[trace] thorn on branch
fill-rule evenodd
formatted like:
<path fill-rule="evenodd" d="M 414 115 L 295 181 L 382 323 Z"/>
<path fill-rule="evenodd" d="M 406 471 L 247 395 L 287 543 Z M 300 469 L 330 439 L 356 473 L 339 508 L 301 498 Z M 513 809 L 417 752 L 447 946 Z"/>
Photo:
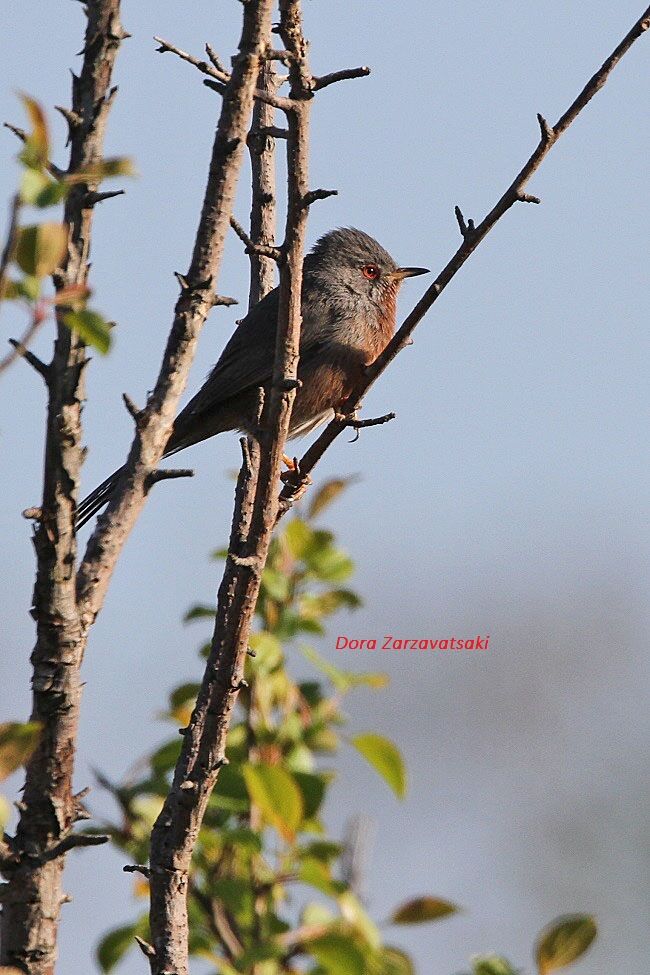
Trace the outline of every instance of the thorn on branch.
<path fill-rule="evenodd" d="M 384 424 L 396 418 L 395 412 L 391 412 L 384 415 L 374 418 L 363 419 L 351 418 L 346 422 L 346 425 L 358 430 L 365 428 Z"/>
<path fill-rule="evenodd" d="M 296 378 L 283 378 L 276 384 L 276 388 L 283 392 L 288 392 L 299 389 L 303 386 L 302 381 Z"/>
<path fill-rule="evenodd" d="M 33 506 L 35 507 L 28 507 L 22 511 L 22 517 L 27 520 L 40 521 L 42 518 L 42 508 Z"/>
<path fill-rule="evenodd" d="M 540 204 L 541 202 L 540 198 L 530 194 L 525 193 L 522 191 L 518 191 L 516 199 L 520 202 L 536 204 Z"/>
<path fill-rule="evenodd" d="M 134 939 L 146 957 L 150 958 L 154 958 L 156 954 L 155 948 L 144 939 L 135 934 Z"/>
<path fill-rule="evenodd" d="M 195 473 L 193 469 L 157 469 L 149 474 L 146 480 L 147 491 L 155 484 L 161 481 L 183 478 L 193 477 Z"/>
<path fill-rule="evenodd" d="M 230 306 L 237 305 L 238 303 L 237 299 L 228 296 L 214 295 L 212 298 L 212 306 Z"/>
<path fill-rule="evenodd" d="M 49 366 L 44 363 L 33 353 L 17 340 L 12 338 L 8 341 L 14 348 L 19 356 L 25 359 L 26 362 L 35 369 L 38 374 L 48 383 L 50 372 Z"/>
<path fill-rule="evenodd" d="M 461 235 L 465 242 L 469 242 L 475 235 L 476 229 L 473 219 L 470 219 L 466 222 L 462 212 L 459 206 L 455 206 L 454 211 Z"/>
<path fill-rule="evenodd" d="M 245 252 L 248 254 L 254 253 L 263 256 L 269 257 L 279 263 L 282 257 L 282 253 L 280 248 L 270 245 L 259 244 L 254 242 L 235 218 L 231 216 L 230 220 L 230 224 L 233 230 L 245 246 Z"/>
<path fill-rule="evenodd" d="M 69 128 L 69 132 L 71 133 L 82 124 L 82 119 L 80 115 L 64 106 L 54 105 L 55 110 L 59 112 L 67 122 Z"/>
<path fill-rule="evenodd" d="M 107 191 L 89 191 L 84 197 L 82 205 L 85 208 L 89 208 L 108 199 L 110 199 L 124 194 L 126 190 L 120 189 L 121 190 Z"/>
<path fill-rule="evenodd" d="M 317 201 L 326 199 L 330 197 L 338 195 L 338 190 L 316 189 L 306 193 L 302 201 L 302 207 L 307 208 Z"/>
<path fill-rule="evenodd" d="M 353 443 L 358 441 L 360 437 L 360 430 L 370 427 L 381 425 L 395 419 L 396 415 L 393 411 L 380 417 L 358 420 L 355 416 L 349 419 L 345 422 L 345 426 L 352 427 L 355 431 L 355 436 L 348 442 Z"/>
<path fill-rule="evenodd" d="M 354 79 L 368 76 L 372 70 L 367 66 L 363 66 L 355 68 L 346 69 L 330 73 L 323 76 L 313 78 L 312 90 L 315 92 L 323 89 L 334 83 L 344 80 Z"/>
<path fill-rule="evenodd" d="M 20 141 L 25 142 L 27 141 L 27 135 L 25 131 L 16 126 L 8 122 L 4 122 L 3 125 L 13 133 Z"/>
<path fill-rule="evenodd" d="M 179 284 L 181 292 L 189 291 L 190 287 L 189 283 L 186 277 L 179 272 L 174 272 L 174 276 L 175 276 Z"/>
<path fill-rule="evenodd" d="M 220 82 L 215 81 L 210 78 L 208 78 L 203 81 L 203 85 L 215 91 L 220 94 L 224 93 L 226 89 L 226 85 Z"/>
<path fill-rule="evenodd" d="M 215 51 L 209 43 L 206 43 L 205 48 L 206 53 L 214 68 L 225 76 L 229 76 L 229 73 L 223 64 Z"/>
<path fill-rule="evenodd" d="M 256 651 L 249 647 L 246 651 L 247 655 L 252 658 L 255 658 L 257 655 Z"/>
<path fill-rule="evenodd" d="M 110 836 L 103 834 L 71 833 L 62 840 L 35 857 L 36 861 L 40 863 L 44 863 L 55 859 L 76 848 L 95 846 L 106 844 L 110 840 Z"/>
<path fill-rule="evenodd" d="M 555 141 L 556 134 L 554 129 L 540 113 L 537 113 L 537 118 L 540 128 L 542 145 L 546 147 L 551 143 Z"/>
<path fill-rule="evenodd" d="M 126 408 L 137 426 L 141 423 L 143 416 L 143 410 L 139 409 L 127 393 L 123 393 L 122 398 Z"/>
<path fill-rule="evenodd" d="M 142 874 L 145 878 L 149 879 L 151 875 L 150 867 L 142 864 L 132 864 L 123 866 L 123 872 L 130 873 L 138 873 Z"/>
<path fill-rule="evenodd" d="M 275 126 L 267 126 L 259 129 L 254 135 L 258 137 L 269 137 L 279 139 L 288 139 L 288 129 Z"/>

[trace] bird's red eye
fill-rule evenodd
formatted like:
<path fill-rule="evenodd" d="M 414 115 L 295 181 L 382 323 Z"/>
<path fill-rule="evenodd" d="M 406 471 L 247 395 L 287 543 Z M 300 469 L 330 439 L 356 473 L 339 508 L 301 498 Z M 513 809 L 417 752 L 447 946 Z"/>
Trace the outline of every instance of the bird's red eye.
<path fill-rule="evenodd" d="M 378 266 L 374 264 L 367 264 L 362 267 L 362 272 L 365 277 L 370 280 L 376 280 L 380 275 L 380 270 Z"/>

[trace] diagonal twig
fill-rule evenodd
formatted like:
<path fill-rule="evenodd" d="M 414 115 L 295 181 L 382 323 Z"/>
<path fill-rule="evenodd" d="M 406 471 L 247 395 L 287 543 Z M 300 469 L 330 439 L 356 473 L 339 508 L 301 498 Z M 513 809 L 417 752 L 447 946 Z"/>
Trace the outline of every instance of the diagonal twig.
<path fill-rule="evenodd" d="M 539 203 L 539 199 L 526 193 L 525 189 L 529 181 L 559 138 L 606 82 L 615 67 L 632 46 L 650 27 L 650 7 L 648 7 L 626 35 L 587 83 L 555 125 L 551 125 L 539 114 L 540 141 L 529 158 L 495 205 L 478 225 L 466 220 L 458 207 L 455 211 L 463 242 L 404 321 L 384 350 L 370 366 L 341 409 L 342 414 L 351 414 L 357 409 L 362 398 L 401 350 L 409 343 L 411 334 L 442 292 L 497 222 L 518 202 Z M 344 420 L 335 417 L 309 447 L 300 461 L 298 475 L 287 478 L 281 493 L 279 516 L 283 515 L 304 492 L 306 480 L 327 449 L 348 425 Z"/>

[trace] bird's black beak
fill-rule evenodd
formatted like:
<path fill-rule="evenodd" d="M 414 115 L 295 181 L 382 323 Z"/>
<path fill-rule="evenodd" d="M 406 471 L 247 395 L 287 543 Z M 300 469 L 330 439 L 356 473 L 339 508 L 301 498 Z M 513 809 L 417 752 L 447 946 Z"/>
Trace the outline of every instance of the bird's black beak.
<path fill-rule="evenodd" d="M 423 274 L 430 273 L 430 270 L 426 268 L 416 267 L 402 267 L 390 272 L 388 276 L 397 280 L 402 280 L 409 277 L 419 276 Z"/>

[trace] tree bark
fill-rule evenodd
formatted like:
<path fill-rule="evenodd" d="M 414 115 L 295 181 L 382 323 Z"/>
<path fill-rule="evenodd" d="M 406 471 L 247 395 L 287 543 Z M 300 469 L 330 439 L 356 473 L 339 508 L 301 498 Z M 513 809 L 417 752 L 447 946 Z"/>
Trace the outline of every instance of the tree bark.
<path fill-rule="evenodd" d="M 59 320 L 52 362 L 47 367 L 48 406 L 41 516 L 34 536 L 37 564 L 32 613 L 36 621 L 36 644 L 31 657 L 33 701 L 31 719 L 42 723 L 42 734 L 39 746 L 28 763 L 16 837 L 12 843 L 13 860 L 4 871 L 8 881 L 3 894 L 1 962 L 34 975 L 50 975 L 55 969 L 60 908 L 65 899 L 62 888 L 65 850 L 75 843 L 70 834 L 77 819 L 86 818 L 79 797 L 73 796 L 72 783 L 81 693 L 80 670 L 85 642 L 75 594 L 76 543 L 73 528 L 80 469 L 83 459 L 81 414 L 84 392 L 85 345 Z M 75 123 L 70 125 L 70 174 L 101 162 L 107 117 L 117 89 L 110 86 L 118 48 L 125 34 L 120 23 L 120 0 L 88 0 L 83 66 L 79 77 L 73 75 L 72 101 Z M 74 184 L 66 201 L 64 219 L 69 227 L 68 253 L 54 280 L 57 289 L 87 283 L 93 214 L 88 183 Z"/>

